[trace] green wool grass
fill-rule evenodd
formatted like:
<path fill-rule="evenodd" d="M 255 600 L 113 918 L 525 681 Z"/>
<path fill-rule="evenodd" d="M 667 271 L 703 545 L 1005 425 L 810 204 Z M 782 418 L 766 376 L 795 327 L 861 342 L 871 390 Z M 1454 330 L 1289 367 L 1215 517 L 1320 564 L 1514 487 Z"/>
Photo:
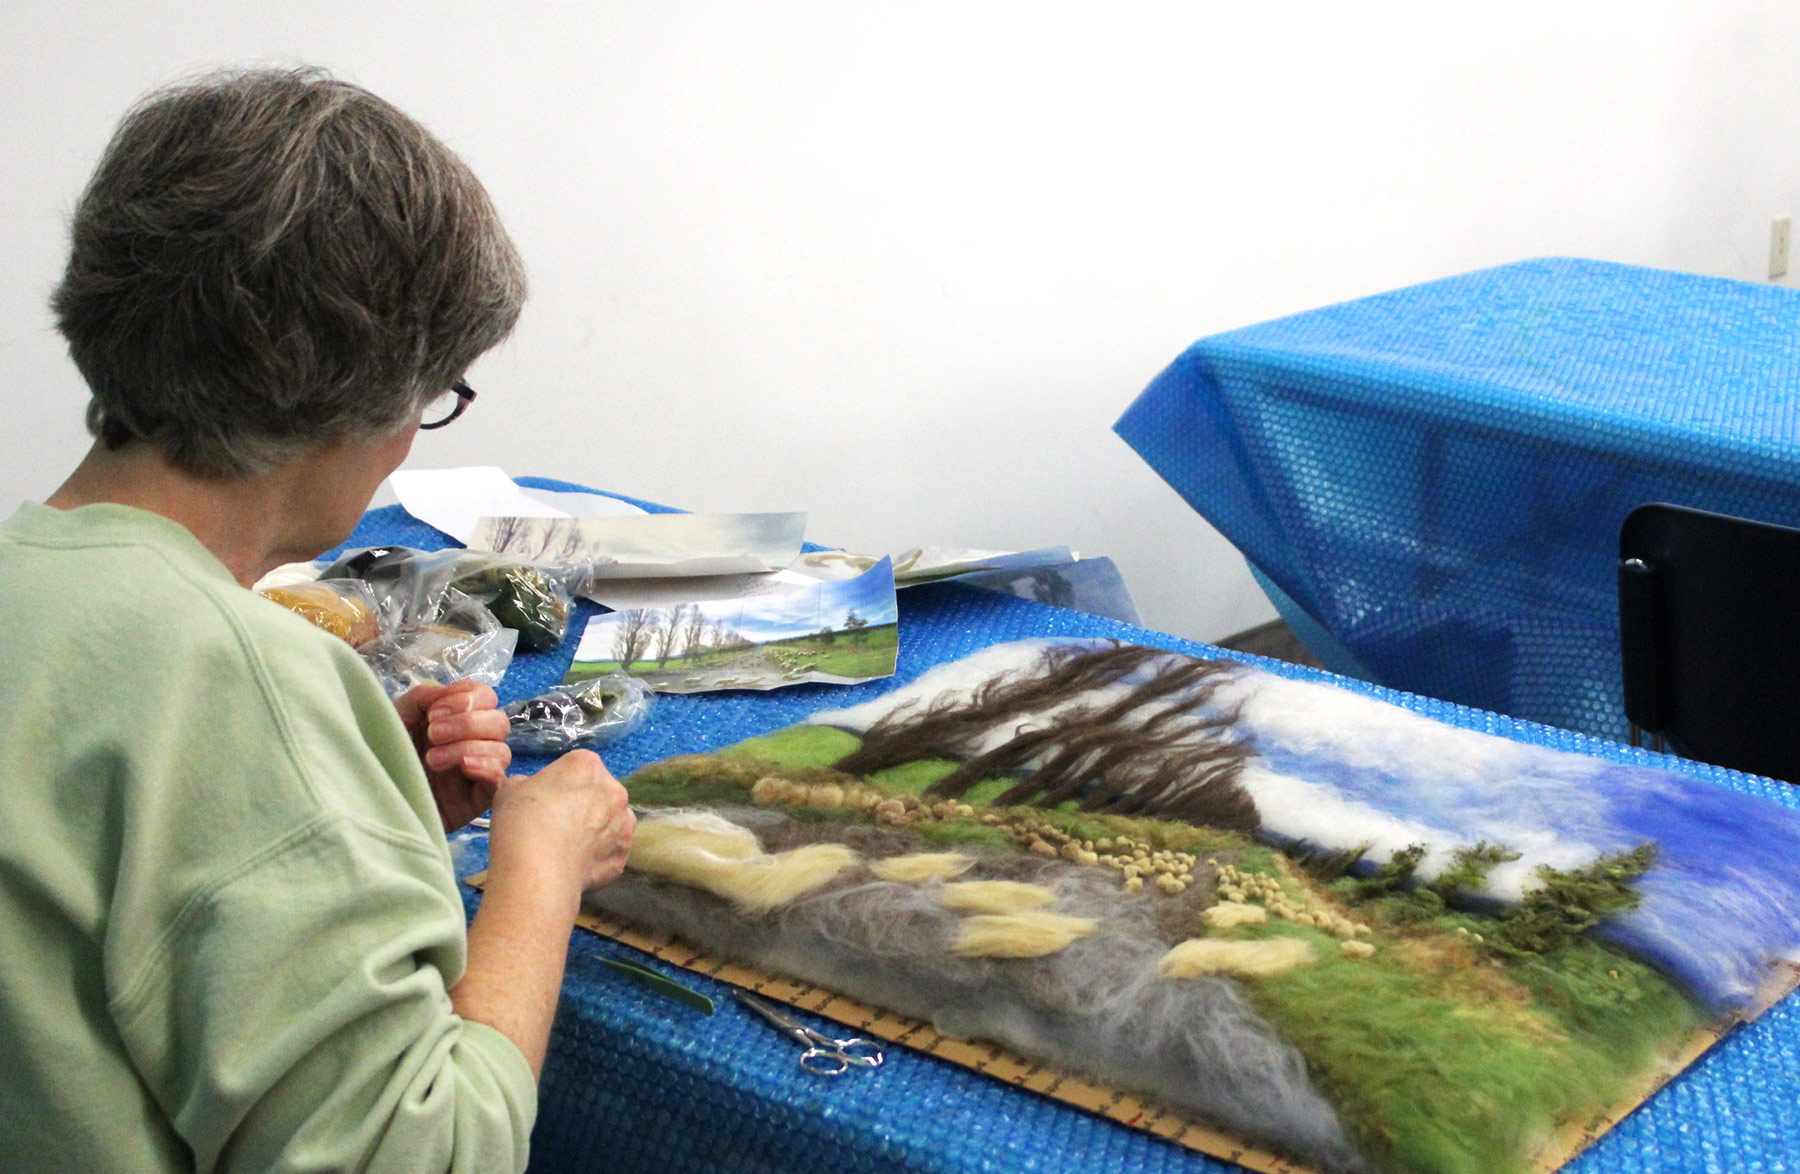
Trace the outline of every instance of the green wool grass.
<path fill-rule="evenodd" d="M 1350 959 L 1327 934 L 1282 923 L 1243 936 L 1296 936 L 1313 942 L 1319 961 L 1276 978 L 1242 984 L 1249 1001 L 1306 1057 L 1315 1083 L 1334 1105 L 1357 1144 L 1384 1170 L 1449 1174 L 1500 1174 L 1527 1168 L 1528 1160 L 1561 1122 L 1614 1105 L 1647 1062 L 1697 1030 L 1701 1018 L 1672 984 L 1651 969 L 1590 941 L 1519 967 L 1456 943 L 1451 961 L 1430 965 L 1454 938 L 1437 928 L 1409 930 L 1406 940 L 1378 933 L 1374 959 Z M 1463 926 L 1481 924 L 1480 918 L 1454 918 Z"/>
<path fill-rule="evenodd" d="M 739 742 L 716 752 L 719 756 L 760 759 L 792 766 L 829 766 L 861 747 L 861 739 L 853 733 L 832 727 L 819 725 L 795 725 Z"/>
<path fill-rule="evenodd" d="M 1691 1036 L 1703 1019 L 1676 986 L 1653 969 L 1584 936 L 1548 953 L 1518 953 L 1498 942 L 1499 919 L 1450 909 L 1430 889 L 1404 887 L 1407 861 L 1393 862 L 1391 884 L 1343 877 L 1320 889 L 1374 929 L 1375 956 L 1361 960 L 1344 955 L 1337 940 L 1308 926 L 1276 920 L 1223 934 L 1238 938 L 1297 937 L 1312 943 L 1317 961 L 1278 977 L 1239 982 L 1255 1009 L 1305 1056 L 1315 1084 L 1334 1105 L 1354 1141 L 1383 1171 L 1490 1174 L 1521 1170 L 1559 1124 L 1613 1105 L 1645 1067 Z M 715 753 L 671 759 L 645 767 L 626 780 L 634 801 L 652 805 L 743 804 L 756 781 L 769 774 L 804 783 L 856 781 L 830 767 L 861 744 L 854 734 L 824 726 L 797 726 L 754 738 Z M 1239 833 L 1175 822 L 1078 812 L 1067 804 L 1058 809 L 1009 809 L 1083 841 L 1125 836 L 1154 848 L 1184 851 L 1247 871 L 1278 875 L 1275 849 Z M 922 821 L 911 829 L 934 846 L 1017 848 L 1010 833 L 970 818 Z M 861 782 L 887 795 L 917 794 L 958 767 L 954 762 L 926 759 L 881 771 Z M 966 799 L 976 806 L 1010 786 L 1012 779 L 983 780 Z M 812 820 L 863 818 L 842 810 L 794 809 L 789 814 Z M 1484 871 L 1496 849 L 1466 862 L 1471 875 Z M 1295 880 L 1282 885 L 1294 897 Z"/>

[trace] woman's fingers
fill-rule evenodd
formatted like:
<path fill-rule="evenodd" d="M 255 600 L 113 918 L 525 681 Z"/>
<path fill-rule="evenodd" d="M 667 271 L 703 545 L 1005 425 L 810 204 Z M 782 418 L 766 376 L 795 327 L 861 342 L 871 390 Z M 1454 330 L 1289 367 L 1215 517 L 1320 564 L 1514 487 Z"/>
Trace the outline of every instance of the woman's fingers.
<path fill-rule="evenodd" d="M 432 746 L 424 755 L 425 766 L 434 771 L 460 770 L 467 779 L 497 785 L 504 781 L 512 758 L 511 750 L 503 741 L 487 740 L 470 740 Z"/>
<path fill-rule="evenodd" d="M 442 696 L 450 686 L 435 684 L 422 684 L 413 688 L 394 700 L 394 705 L 404 725 L 414 733 L 423 728 L 427 719 L 427 712 Z"/>
<path fill-rule="evenodd" d="M 508 725 L 504 716 L 498 712 L 498 697 L 491 687 L 467 679 L 447 684 L 424 684 L 416 687 L 396 699 L 394 704 L 404 725 L 417 737 L 422 730 L 427 732 L 428 741 L 438 744 L 472 739 L 491 738 L 505 739 Z M 473 724 L 458 724 L 465 718 L 475 719 Z"/>
<path fill-rule="evenodd" d="M 443 687 L 443 691 L 429 705 L 429 717 L 434 720 L 470 712 L 495 710 L 498 706 L 497 694 L 490 686 L 466 679 Z"/>
<path fill-rule="evenodd" d="M 597 887 L 617 877 L 622 870 L 635 822 L 625 789 L 607 771 L 598 756 L 587 750 L 568 753 L 531 776 L 509 780 L 495 795 L 493 828 L 490 837 L 490 861 L 493 868 L 525 866 L 557 869 L 580 890 Z"/>
<path fill-rule="evenodd" d="M 492 707 L 440 717 L 433 715 L 427 728 L 427 739 L 431 745 L 440 746 L 458 742 L 487 740 L 504 742 L 510 730 L 510 721 L 503 712 Z"/>

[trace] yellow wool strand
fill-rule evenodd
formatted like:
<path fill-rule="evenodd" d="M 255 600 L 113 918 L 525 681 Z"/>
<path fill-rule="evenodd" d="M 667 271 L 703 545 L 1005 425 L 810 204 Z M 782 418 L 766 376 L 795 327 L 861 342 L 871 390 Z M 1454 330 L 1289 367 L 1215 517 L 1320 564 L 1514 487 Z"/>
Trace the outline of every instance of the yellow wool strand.
<path fill-rule="evenodd" d="M 1274 938 L 1260 941 L 1237 941 L 1210 939 L 1189 939 L 1172 948 L 1158 964 L 1158 973 L 1166 977 L 1181 978 L 1220 974 L 1249 978 L 1275 977 L 1313 961 L 1313 949 L 1308 943 L 1290 938 Z"/>
<path fill-rule="evenodd" d="M 775 855 L 765 854 L 751 831 L 707 813 L 681 813 L 671 816 L 640 821 L 630 849 L 627 867 L 716 894 L 748 913 L 763 913 L 820 889 L 857 861 L 858 855 L 845 845 L 828 843 L 806 845 Z"/>
<path fill-rule="evenodd" d="M 652 872 L 659 871 L 654 862 L 674 853 L 704 851 L 724 860 L 749 859 L 764 854 L 759 841 L 749 829 L 708 812 L 698 811 L 678 811 L 640 819 L 630 845 L 629 866 Z"/>
<path fill-rule="evenodd" d="M 1093 919 L 1036 911 L 1006 914 L 976 915 L 961 921 L 952 950 L 959 955 L 973 957 L 1024 958 L 1045 956 L 1061 950 L 1094 930 L 1098 923 Z"/>
<path fill-rule="evenodd" d="M 1200 914 L 1204 921 L 1213 928 L 1226 929 L 1241 925 L 1267 922 L 1267 911 L 1260 906 L 1246 903 L 1223 901 L 1208 908 Z"/>
<path fill-rule="evenodd" d="M 1042 885 L 1005 881 L 973 881 L 947 884 L 941 890 L 939 900 L 947 908 L 955 911 L 982 914 L 1006 914 L 1041 908 L 1055 902 L 1056 894 Z"/>
<path fill-rule="evenodd" d="M 871 862 L 869 866 L 873 874 L 881 880 L 910 885 L 922 885 L 935 880 L 947 880 L 966 872 L 974 863 L 973 859 L 960 853 L 948 852 L 944 853 L 917 853 Z"/>

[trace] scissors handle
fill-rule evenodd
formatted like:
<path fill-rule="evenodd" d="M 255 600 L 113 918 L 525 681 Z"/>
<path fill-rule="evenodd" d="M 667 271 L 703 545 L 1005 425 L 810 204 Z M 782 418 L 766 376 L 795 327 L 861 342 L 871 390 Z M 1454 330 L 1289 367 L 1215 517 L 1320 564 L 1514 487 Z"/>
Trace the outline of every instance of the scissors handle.
<path fill-rule="evenodd" d="M 818 1075 L 835 1077 L 843 1074 L 850 1066 L 850 1060 L 843 1053 L 815 1046 L 805 1050 L 800 1059 L 800 1066 L 807 1072 Z"/>
<path fill-rule="evenodd" d="M 871 1068 L 878 1067 L 884 1062 L 885 1053 L 881 1045 L 871 1040 L 858 1037 L 833 1041 L 836 1052 L 849 1065 Z"/>
<path fill-rule="evenodd" d="M 735 993 L 739 1001 L 762 1016 L 777 1028 L 805 1047 L 799 1065 L 810 1073 L 828 1076 L 841 1075 L 851 1067 L 875 1068 L 881 1065 L 885 1057 L 882 1047 L 874 1041 L 859 1037 L 834 1039 L 805 1025 L 793 1016 L 755 996 L 740 991 Z"/>

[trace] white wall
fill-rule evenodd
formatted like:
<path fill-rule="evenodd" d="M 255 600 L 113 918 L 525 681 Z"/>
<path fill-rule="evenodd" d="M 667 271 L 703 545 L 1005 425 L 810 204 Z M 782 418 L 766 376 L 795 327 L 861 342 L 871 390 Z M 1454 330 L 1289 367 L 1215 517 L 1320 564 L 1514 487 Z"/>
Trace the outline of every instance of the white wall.
<path fill-rule="evenodd" d="M 199 66 L 256 60 L 319 62 L 382 93 L 438 130 L 487 181 L 531 266 L 535 295 L 515 338 L 470 374 L 484 397 L 467 421 L 420 441 L 411 464 L 495 463 L 695 508 L 810 510 L 812 537 L 875 552 L 928 543 L 1019 548 L 1064 541 L 1120 562 L 1150 624 L 1199 638 L 1222 636 L 1272 615 L 1234 553 L 1108 430 L 1147 380 L 1198 336 L 1278 315 L 1529 255 L 1572 254 L 1760 280 L 1771 216 L 1800 206 L 1800 7 L 1783 0 L 1528 0 L 1506 3 L 897 3 L 753 0 L 532 3 L 299 0 L 138 3 L 11 3 L 0 20 L 5 134 L 0 136 L 0 353 L 6 383 L 0 502 L 46 495 L 83 451 L 82 390 L 43 309 L 62 262 L 63 220 L 118 116 L 142 90 Z"/>

